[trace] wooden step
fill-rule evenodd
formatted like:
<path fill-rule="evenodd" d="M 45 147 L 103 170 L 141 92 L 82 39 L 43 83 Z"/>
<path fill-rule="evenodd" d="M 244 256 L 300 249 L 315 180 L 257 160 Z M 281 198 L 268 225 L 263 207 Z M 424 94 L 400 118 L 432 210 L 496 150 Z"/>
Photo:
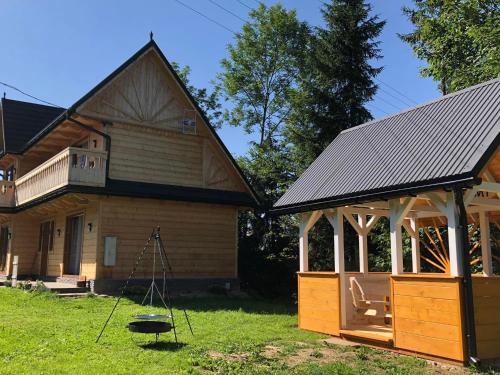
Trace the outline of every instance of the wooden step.
<path fill-rule="evenodd" d="M 367 329 L 344 329 L 340 331 L 341 336 L 345 338 L 350 340 L 355 339 L 353 340 L 359 339 L 357 340 L 376 342 L 385 345 L 389 346 L 393 344 L 393 338 L 391 332 L 380 332 L 374 331 Z"/>

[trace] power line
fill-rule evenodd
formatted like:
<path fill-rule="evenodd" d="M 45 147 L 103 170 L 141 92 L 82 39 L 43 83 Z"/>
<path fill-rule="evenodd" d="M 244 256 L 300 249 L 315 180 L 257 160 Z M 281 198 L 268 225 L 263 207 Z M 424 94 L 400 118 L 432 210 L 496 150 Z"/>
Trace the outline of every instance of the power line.
<path fill-rule="evenodd" d="M 208 0 L 209 2 L 223 10 L 229 14 L 230 14 L 235 17 L 244 22 L 248 22 L 247 21 L 235 13 L 219 4 L 216 2 L 212 0 Z"/>
<path fill-rule="evenodd" d="M 378 82 L 386 86 L 391 89 L 398 94 L 404 98 L 408 100 L 414 104 L 417 105 L 418 103 L 414 100 L 410 98 L 406 95 L 393 87 L 385 82 L 376 77 L 374 79 Z"/>
<path fill-rule="evenodd" d="M 236 32 L 223 24 L 215 20 L 201 12 L 197 10 L 186 4 L 180 0 L 173 0 L 176 2 L 181 5 L 211 22 L 228 31 L 235 35 L 237 34 Z"/>
<path fill-rule="evenodd" d="M 415 104 L 411 103 L 410 103 L 406 100 L 404 100 L 398 97 L 387 90 L 386 90 L 381 87 L 379 87 L 380 91 L 381 91 L 390 96 L 394 99 L 398 100 L 399 102 L 405 104 L 403 105 L 412 107 Z"/>
<path fill-rule="evenodd" d="M 368 105 L 372 107 L 380 112 L 381 112 L 387 115 L 389 115 L 391 114 L 377 106 L 372 103 L 368 103 Z"/>
<path fill-rule="evenodd" d="M 243 6 L 251 10 L 252 10 L 252 8 L 242 1 L 240 0 L 235 0 Z"/>
<path fill-rule="evenodd" d="M 401 108 L 395 105 L 391 102 L 387 100 L 380 96 L 375 95 L 375 99 L 381 100 L 383 102 L 395 108 L 396 110 L 401 111 Z"/>
<path fill-rule="evenodd" d="M 6 83 L 0 81 L 0 84 L 11 89 L 16 91 L 26 96 L 38 101 L 49 105 L 55 107 L 61 108 L 65 109 L 64 108 L 56 104 L 54 104 L 27 93 L 28 92 L 23 91 L 16 87 Z"/>

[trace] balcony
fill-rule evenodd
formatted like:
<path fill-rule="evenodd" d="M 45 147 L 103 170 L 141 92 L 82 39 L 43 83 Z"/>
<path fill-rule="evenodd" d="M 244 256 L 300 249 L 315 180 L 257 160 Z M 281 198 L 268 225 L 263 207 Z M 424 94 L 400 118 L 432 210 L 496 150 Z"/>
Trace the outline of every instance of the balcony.
<path fill-rule="evenodd" d="M 101 187 L 105 186 L 107 156 L 107 152 L 83 149 L 74 147 L 70 147 L 65 149 L 42 164 L 16 180 L 14 187 L 14 182 L 6 181 L 2 181 L 0 196 L 0 207 L 12 207 L 16 205 L 21 205 L 65 186 L 70 185 Z"/>

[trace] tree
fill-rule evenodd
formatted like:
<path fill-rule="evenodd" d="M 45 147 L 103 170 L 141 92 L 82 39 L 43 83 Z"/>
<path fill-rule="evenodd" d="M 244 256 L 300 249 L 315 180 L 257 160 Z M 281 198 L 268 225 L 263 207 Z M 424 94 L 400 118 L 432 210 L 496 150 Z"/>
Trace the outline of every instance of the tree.
<path fill-rule="evenodd" d="M 189 76 L 191 72 L 191 68 L 188 66 L 181 67 L 177 62 L 172 62 L 171 65 L 190 93 L 198 104 L 200 108 L 213 126 L 218 129 L 222 124 L 221 117 L 222 119 L 222 107 L 219 100 L 219 91 L 217 86 L 210 94 L 206 88 L 197 88 L 193 85 L 190 82 Z"/>
<path fill-rule="evenodd" d="M 499 0 L 414 0 L 415 8 L 404 7 L 403 11 L 415 27 L 413 32 L 401 35 L 400 38 L 411 46 L 416 55 L 427 62 L 428 66 L 421 68 L 421 74 L 425 77 L 430 77 L 439 82 L 442 93 L 445 94 L 500 76 L 500 35 L 499 31 L 500 7 Z"/>
<path fill-rule="evenodd" d="M 301 90 L 297 90 L 294 96 L 294 109 L 286 132 L 292 146 L 294 164 L 298 176 L 326 148 L 341 131 L 365 122 L 373 118 L 365 106 L 375 95 L 377 87 L 373 79 L 381 72 L 382 68 L 373 66 L 373 61 L 381 57 L 377 40 L 386 22 L 371 14 L 371 6 L 362 0 L 333 0 L 324 4 L 321 10 L 325 24 L 325 28 L 317 28 L 311 42 L 309 57 L 301 76 Z M 327 220 L 319 220 L 310 232 L 310 264 L 313 269 L 333 269 L 333 230 Z M 345 236 L 346 270 L 357 270 L 359 261 L 357 234 L 347 221 L 345 221 Z"/>
<path fill-rule="evenodd" d="M 287 11 L 280 4 L 267 7 L 261 3 L 259 7 L 249 12 L 250 20 L 236 36 L 235 43 L 228 46 L 229 57 L 221 61 L 223 70 L 218 77 L 218 86 L 232 106 L 224 113 L 224 118 L 231 126 L 240 126 L 248 133 L 256 134 L 257 141 L 252 143 L 249 154 L 238 161 L 260 195 L 264 206 L 261 213 L 242 215 L 240 219 L 240 276 L 255 283 L 267 284 L 267 292 L 287 277 L 279 277 L 278 269 L 296 268 L 297 252 L 291 246 L 297 238 L 296 226 L 291 223 L 292 217 L 271 217 L 267 211 L 291 183 L 290 162 L 287 151 L 288 147 L 283 138 L 283 127 L 288 121 L 291 110 L 291 98 L 297 89 L 301 63 L 304 53 L 303 46 L 307 44 L 309 39 L 309 29 L 306 24 L 298 21 L 295 11 Z M 257 264 L 266 267 L 274 267 L 274 270 L 264 269 L 256 270 L 252 267 Z M 273 280 L 265 280 L 258 277 L 267 277 Z M 290 270 L 284 276 L 293 274 Z"/>
<path fill-rule="evenodd" d="M 332 0 L 330 4 L 325 3 L 321 10 L 325 24 L 325 28 L 317 28 L 313 38 L 307 66 L 302 75 L 302 90 L 295 97 L 295 108 L 293 120 L 288 130 L 291 142 L 295 145 L 296 159 L 303 160 L 304 167 L 310 164 L 341 131 L 369 120 L 373 117 L 364 105 L 375 96 L 377 86 L 372 79 L 383 69 L 372 65 L 372 61 L 381 58 L 376 39 L 383 29 L 385 22 L 370 14 L 372 8 L 363 0 Z"/>

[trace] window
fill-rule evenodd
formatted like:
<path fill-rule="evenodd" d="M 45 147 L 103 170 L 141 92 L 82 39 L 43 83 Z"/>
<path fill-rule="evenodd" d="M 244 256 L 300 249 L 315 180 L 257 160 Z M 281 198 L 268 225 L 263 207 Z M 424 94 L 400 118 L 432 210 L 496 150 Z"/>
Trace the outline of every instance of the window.
<path fill-rule="evenodd" d="M 104 266 L 115 266 L 116 264 L 116 253 L 117 241 L 117 237 L 113 236 L 107 236 L 105 237 L 104 238 Z"/>

